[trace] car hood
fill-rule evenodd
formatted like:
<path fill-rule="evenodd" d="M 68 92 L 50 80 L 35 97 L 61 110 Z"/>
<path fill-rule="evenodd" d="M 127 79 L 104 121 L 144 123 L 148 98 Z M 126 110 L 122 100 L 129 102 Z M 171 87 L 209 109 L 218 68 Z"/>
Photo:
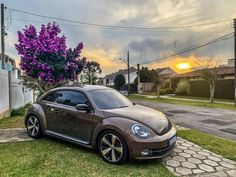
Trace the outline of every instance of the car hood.
<path fill-rule="evenodd" d="M 160 135 L 163 134 L 168 131 L 169 127 L 169 122 L 165 115 L 161 112 L 144 106 L 138 105 L 135 105 L 127 107 L 114 109 L 104 110 L 104 114 L 105 118 L 112 117 L 121 117 L 133 120 L 143 124 L 150 128 L 158 134 Z"/>

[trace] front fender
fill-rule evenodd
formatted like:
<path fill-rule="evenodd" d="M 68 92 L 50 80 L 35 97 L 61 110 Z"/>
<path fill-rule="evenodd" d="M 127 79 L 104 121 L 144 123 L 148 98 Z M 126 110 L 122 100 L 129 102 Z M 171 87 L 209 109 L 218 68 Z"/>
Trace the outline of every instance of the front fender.
<path fill-rule="evenodd" d="M 36 103 L 34 103 L 28 110 L 26 115 L 25 116 L 25 126 L 26 124 L 26 120 L 28 117 L 28 116 L 32 114 L 38 117 L 42 130 L 42 133 L 45 133 L 45 130 L 47 126 L 46 122 L 46 118 L 43 110 L 41 106 L 42 105 L 40 105 Z"/>
<path fill-rule="evenodd" d="M 94 132 L 92 138 L 92 147 L 95 149 L 97 149 L 97 141 L 99 136 L 103 131 L 107 130 L 111 130 L 115 131 L 121 135 L 124 139 L 125 140 L 129 150 L 132 149 L 128 147 L 131 147 L 132 140 L 134 135 L 133 136 L 131 126 L 138 122 L 129 119 L 118 117 L 109 117 L 111 118 L 106 118 L 100 121 L 102 122 L 98 123 L 94 130 Z"/>

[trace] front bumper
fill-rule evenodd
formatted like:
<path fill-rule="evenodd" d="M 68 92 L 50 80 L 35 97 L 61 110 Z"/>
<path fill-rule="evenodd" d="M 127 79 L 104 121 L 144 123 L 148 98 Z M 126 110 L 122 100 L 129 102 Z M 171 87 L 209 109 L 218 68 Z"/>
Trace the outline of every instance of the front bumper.
<path fill-rule="evenodd" d="M 172 129 L 168 132 L 165 134 L 160 136 L 158 135 L 152 136 L 151 138 L 144 140 L 146 139 L 142 139 L 135 137 L 130 141 L 128 143 L 129 151 L 131 160 L 132 159 L 158 159 L 166 156 L 170 154 L 174 148 L 176 143 L 176 141 L 172 142 L 172 144 L 170 144 L 170 140 L 174 137 L 176 137 L 177 140 L 176 134 L 176 130 L 173 126 Z"/>

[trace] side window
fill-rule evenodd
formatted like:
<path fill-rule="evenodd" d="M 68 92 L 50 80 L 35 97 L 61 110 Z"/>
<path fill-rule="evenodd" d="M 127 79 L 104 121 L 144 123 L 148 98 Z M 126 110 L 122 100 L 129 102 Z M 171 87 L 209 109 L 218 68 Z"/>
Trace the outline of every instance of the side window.
<path fill-rule="evenodd" d="M 44 101 L 55 102 L 56 96 L 56 92 L 53 92 L 47 95 L 43 98 Z"/>
<path fill-rule="evenodd" d="M 77 91 L 65 90 L 61 91 L 58 91 L 58 96 L 55 101 L 56 102 L 60 104 L 62 104 L 70 106 L 76 106 L 78 104 L 88 104 L 88 100 L 86 96 L 82 93 Z"/>

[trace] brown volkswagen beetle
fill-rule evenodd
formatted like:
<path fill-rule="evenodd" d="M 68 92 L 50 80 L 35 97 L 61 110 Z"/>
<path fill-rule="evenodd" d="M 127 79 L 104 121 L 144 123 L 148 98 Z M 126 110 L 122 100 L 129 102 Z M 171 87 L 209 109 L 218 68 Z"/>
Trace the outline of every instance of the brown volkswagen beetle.
<path fill-rule="evenodd" d="M 176 143 L 176 129 L 171 124 L 164 114 L 156 110 L 139 105 L 134 104 L 124 96 L 115 90 L 107 87 L 86 85 L 75 87 L 62 87 L 51 90 L 44 94 L 29 108 L 25 118 L 25 124 L 29 135 L 33 138 L 39 138 L 46 135 L 58 138 L 96 150 L 100 153 L 104 160 L 110 163 L 117 164 L 123 163 L 128 159 L 148 159 L 161 158 L 168 155 L 173 149 Z"/>

